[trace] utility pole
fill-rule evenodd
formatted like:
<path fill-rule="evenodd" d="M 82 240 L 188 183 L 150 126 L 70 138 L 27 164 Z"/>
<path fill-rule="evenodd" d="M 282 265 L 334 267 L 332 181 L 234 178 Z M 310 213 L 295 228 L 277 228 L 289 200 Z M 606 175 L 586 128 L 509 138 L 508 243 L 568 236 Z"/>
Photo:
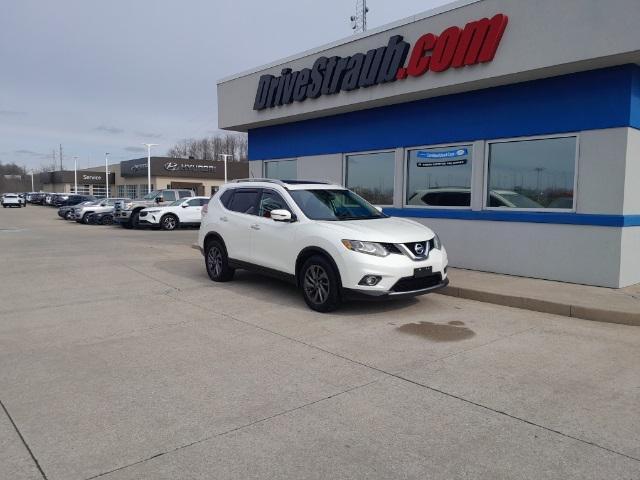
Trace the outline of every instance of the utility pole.
<path fill-rule="evenodd" d="M 60 169 L 62 172 L 63 168 L 63 151 L 61 143 L 60 145 L 59 143 L 60 161 Z"/>
<path fill-rule="evenodd" d="M 54 148 L 52 151 L 52 171 L 55 171 L 56 165 L 56 151 Z"/>
<path fill-rule="evenodd" d="M 147 156 L 147 169 L 148 189 L 147 194 L 151 193 L 151 147 L 156 146 L 160 145 L 159 144 L 147 143 L 143 143 L 147 148 L 148 155 Z"/>
<path fill-rule="evenodd" d="M 227 178 L 227 164 L 228 158 L 233 158 L 233 155 L 229 154 L 219 154 L 219 156 L 223 158 L 224 162 L 224 183 L 226 184 L 228 179 Z"/>
<path fill-rule="evenodd" d="M 105 198 L 109 198 L 109 174 L 108 161 L 108 157 L 110 153 L 105 153 Z"/>
<path fill-rule="evenodd" d="M 356 14 L 350 17 L 352 24 L 352 28 L 355 34 L 361 33 L 367 31 L 367 14 L 369 11 L 366 0 L 356 0 Z"/>
<path fill-rule="evenodd" d="M 77 194 L 78 192 L 77 177 L 77 162 L 79 157 L 77 156 L 75 156 L 73 157 L 74 161 L 74 194 Z"/>

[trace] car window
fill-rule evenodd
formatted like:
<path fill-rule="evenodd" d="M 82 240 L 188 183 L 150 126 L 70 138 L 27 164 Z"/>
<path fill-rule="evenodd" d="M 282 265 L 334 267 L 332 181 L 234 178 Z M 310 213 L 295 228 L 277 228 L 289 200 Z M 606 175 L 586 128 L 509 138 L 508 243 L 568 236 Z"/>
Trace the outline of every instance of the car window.
<path fill-rule="evenodd" d="M 270 211 L 278 209 L 282 209 L 290 211 L 290 209 L 287 204 L 284 200 L 277 192 L 270 190 L 264 190 L 262 194 L 258 210 L 258 216 L 270 218 Z"/>
<path fill-rule="evenodd" d="M 313 220 L 328 220 L 333 221 L 356 220 L 363 220 L 385 218 L 386 216 L 365 200 L 353 192 L 345 189 L 334 190 L 324 189 L 316 190 L 294 190 L 290 192 L 291 196 L 307 217 Z"/>
<path fill-rule="evenodd" d="M 223 192 L 220 198 L 220 202 L 227 208 L 229 208 L 229 203 L 233 195 L 233 190 L 230 189 Z"/>
<path fill-rule="evenodd" d="M 179 191 L 179 197 L 181 198 L 185 198 L 193 196 L 191 191 Z"/>
<path fill-rule="evenodd" d="M 187 205 L 191 207 L 198 207 L 203 205 L 202 200 L 203 199 L 194 199 L 187 201 Z"/>
<path fill-rule="evenodd" d="M 235 191 L 228 206 L 229 210 L 252 215 L 256 215 L 256 206 L 258 194 L 258 190 L 242 190 L 240 189 Z"/>
<path fill-rule="evenodd" d="M 177 200 L 176 197 L 176 193 L 172 191 L 164 191 L 166 192 L 162 192 L 161 195 L 164 201 L 167 202 L 172 202 Z"/>
<path fill-rule="evenodd" d="M 183 202 L 183 200 L 177 200 L 173 202 L 168 205 L 172 207 L 175 206 L 180 206 Z"/>

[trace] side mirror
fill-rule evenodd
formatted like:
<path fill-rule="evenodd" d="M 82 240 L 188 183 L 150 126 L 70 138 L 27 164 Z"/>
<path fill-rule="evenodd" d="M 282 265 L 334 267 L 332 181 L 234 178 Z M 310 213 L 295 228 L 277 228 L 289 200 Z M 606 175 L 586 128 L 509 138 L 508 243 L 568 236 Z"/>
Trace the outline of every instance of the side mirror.
<path fill-rule="evenodd" d="M 180 206 L 183 208 L 187 208 L 189 205 L 186 203 L 184 203 Z"/>
<path fill-rule="evenodd" d="M 383 208 L 379 206 L 374 206 L 374 207 L 377 211 L 381 213 L 383 212 Z"/>
<path fill-rule="evenodd" d="M 291 222 L 292 218 L 292 214 L 288 210 L 280 209 L 275 209 L 270 212 L 270 218 L 275 221 L 280 222 Z"/>
<path fill-rule="evenodd" d="M 156 203 L 160 203 L 164 202 L 164 200 L 162 196 L 158 196 L 160 197 L 156 197 L 155 200 Z"/>

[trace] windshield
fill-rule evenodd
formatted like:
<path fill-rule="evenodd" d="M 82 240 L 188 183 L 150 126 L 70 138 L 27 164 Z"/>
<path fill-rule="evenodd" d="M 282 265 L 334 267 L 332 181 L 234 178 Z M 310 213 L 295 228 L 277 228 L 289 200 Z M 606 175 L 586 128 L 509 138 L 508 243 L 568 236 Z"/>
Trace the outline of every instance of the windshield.
<path fill-rule="evenodd" d="M 370 204 L 365 200 L 349 190 L 343 189 L 328 190 L 328 189 L 312 190 L 293 190 L 289 192 L 291 196 L 303 212 L 309 219 L 317 220 L 341 221 L 346 220 L 360 220 L 384 218 L 387 217 Z"/>
<path fill-rule="evenodd" d="M 153 191 L 143 197 L 144 200 L 153 200 L 157 197 L 160 196 L 160 191 Z"/>
<path fill-rule="evenodd" d="M 184 201 L 184 199 L 180 199 L 182 200 L 177 200 L 169 204 L 169 206 L 180 206 Z"/>

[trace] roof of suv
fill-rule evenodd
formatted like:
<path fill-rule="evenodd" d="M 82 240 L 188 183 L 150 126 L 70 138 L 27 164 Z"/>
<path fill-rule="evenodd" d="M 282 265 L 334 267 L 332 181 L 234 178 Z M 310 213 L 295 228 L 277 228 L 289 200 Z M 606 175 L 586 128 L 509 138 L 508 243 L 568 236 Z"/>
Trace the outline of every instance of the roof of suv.
<path fill-rule="evenodd" d="M 253 178 L 249 179 L 238 179 L 230 182 L 231 185 L 236 186 L 244 186 L 261 187 L 270 186 L 274 184 L 278 185 L 288 190 L 305 190 L 314 189 L 318 190 L 339 189 L 344 189 L 346 188 L 340 185 L 317 181 L 297 180 L 283 180 L 260 178 Z"/>

